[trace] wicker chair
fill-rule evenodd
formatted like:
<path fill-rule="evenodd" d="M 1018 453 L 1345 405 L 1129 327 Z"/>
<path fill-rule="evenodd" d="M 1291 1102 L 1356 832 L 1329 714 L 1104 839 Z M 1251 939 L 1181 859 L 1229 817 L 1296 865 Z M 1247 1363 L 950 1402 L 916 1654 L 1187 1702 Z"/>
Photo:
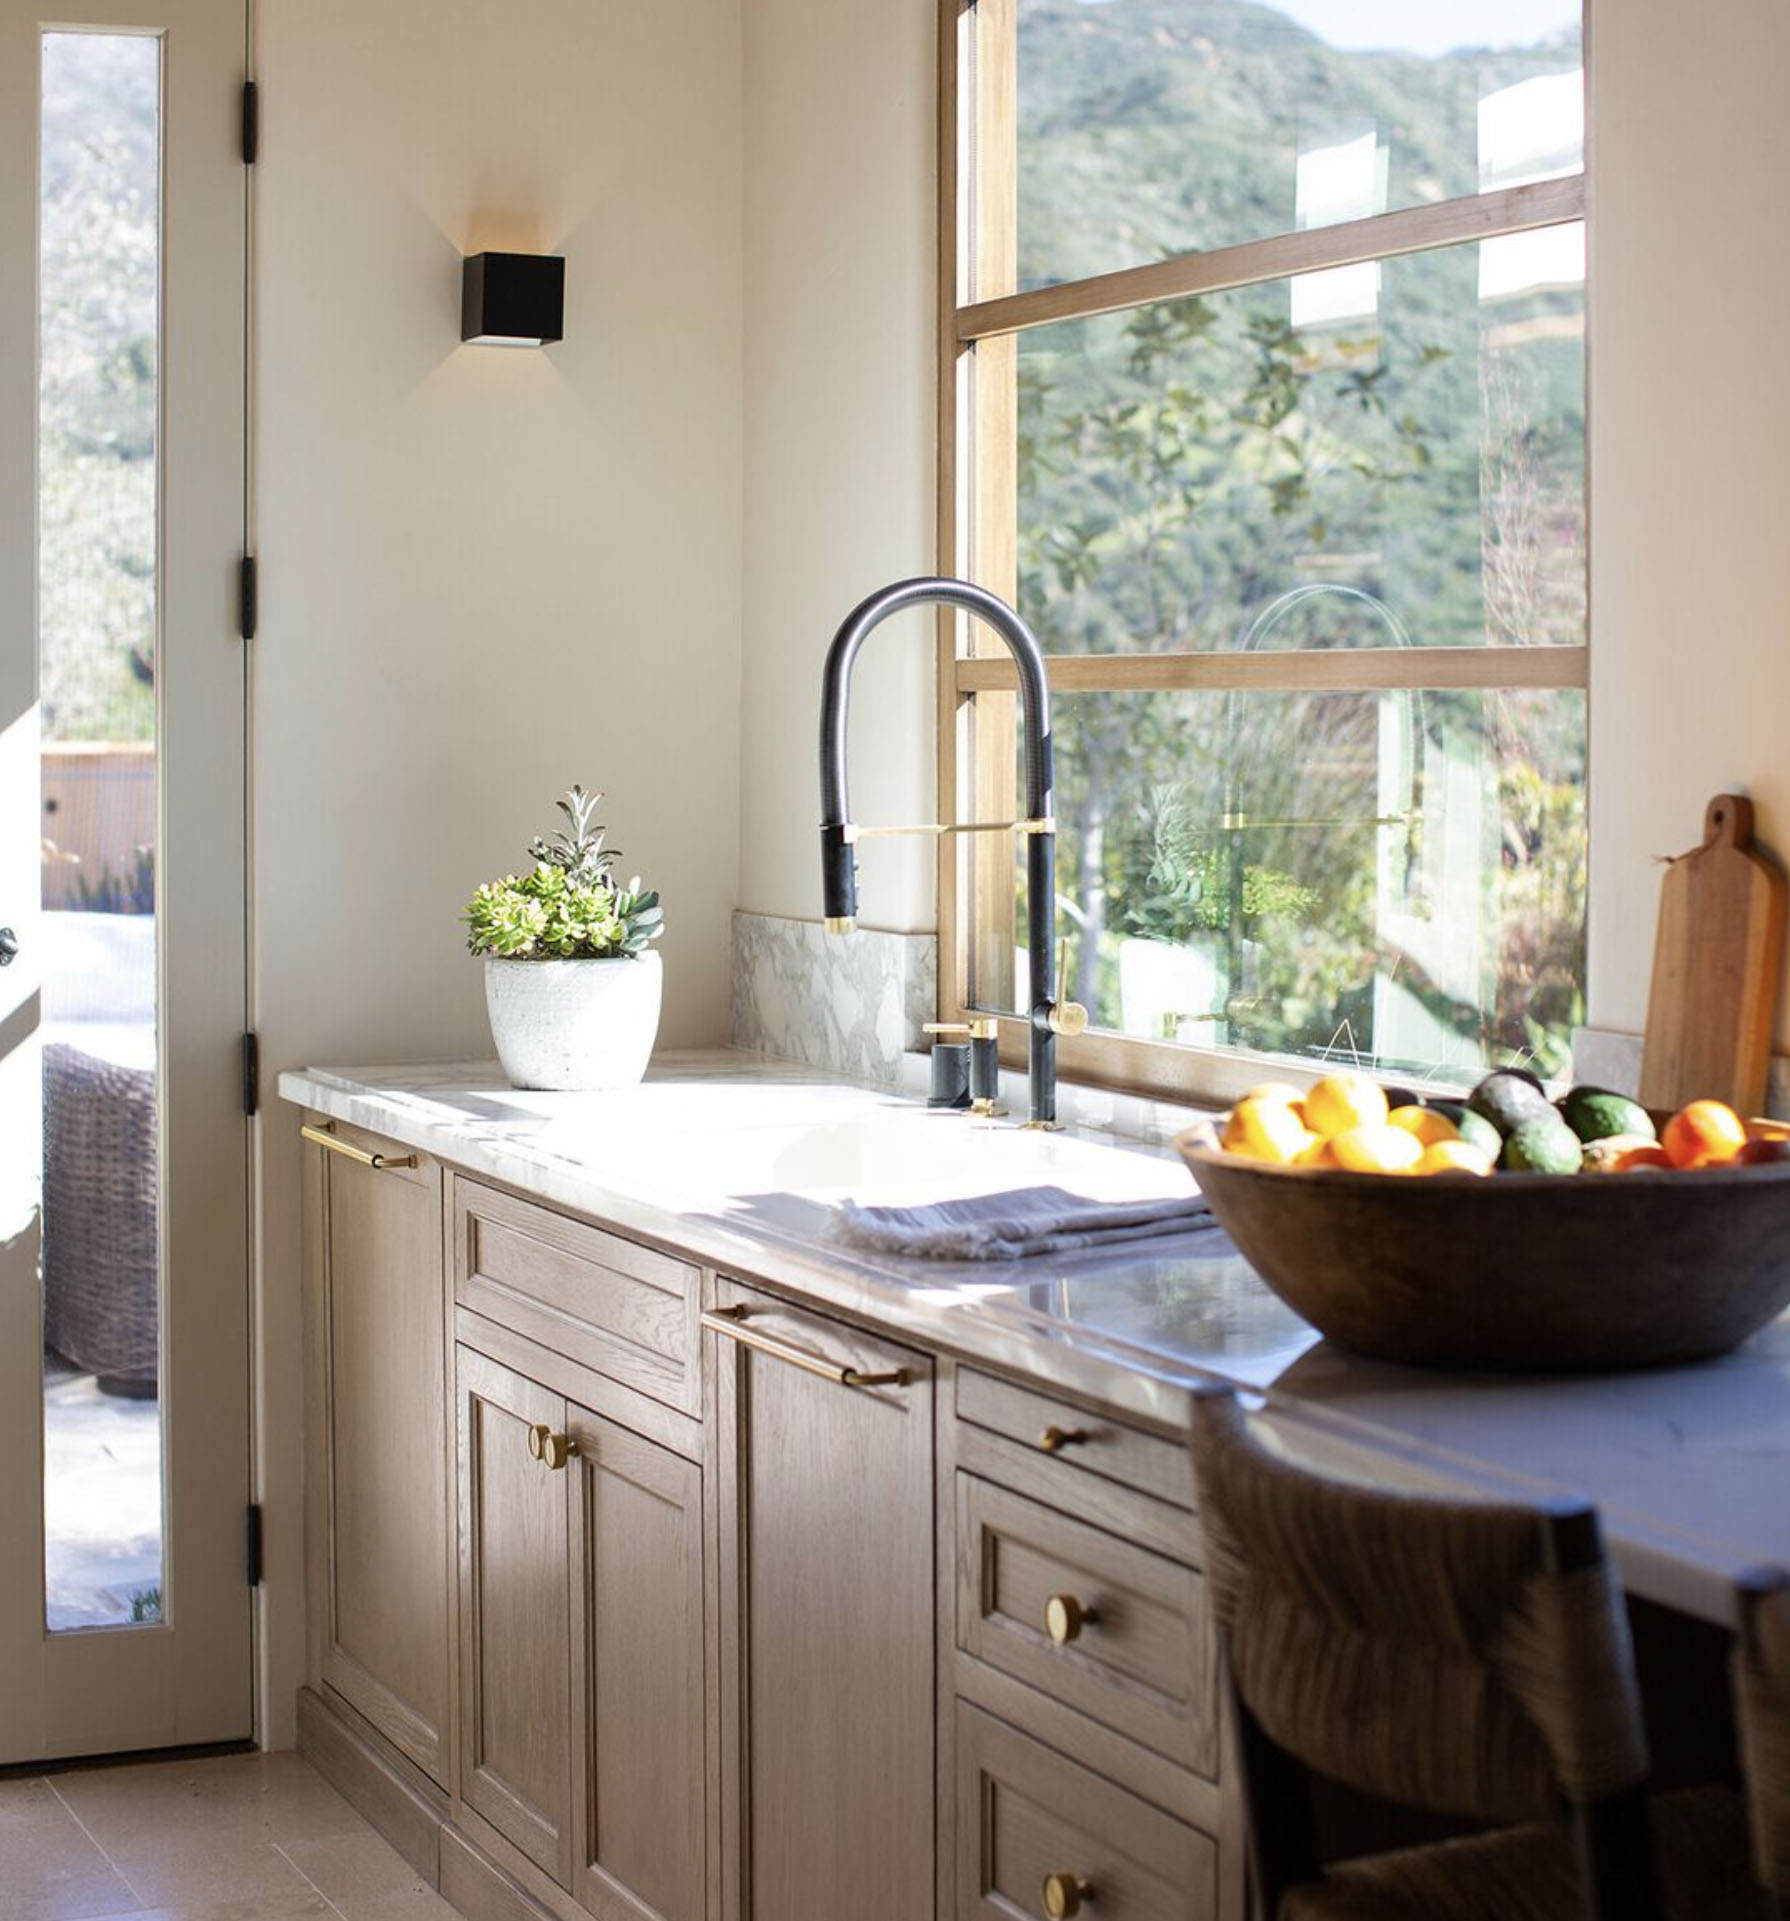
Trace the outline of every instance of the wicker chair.
<path fill-rule="evenodd" d="M 1215 1389 L 1193 1397 L 1192 1444 L 1215 1615 L 1235 1714 L 1259 1914 L 1273 1921 L 1652 1921 L 1661 1916 L 1723 1921 L 1769 1913 L 1749 1871 L 1741 1798 L 1725 1786 L 1643 1798 L 1648 1759 L 1626 1619 L 1591 1508 L 1481 1504 L 1397 1494 L 1330 1479 L 1272 1452 L 1251 1434 L 1233 1395 Z M 1491 1825 L 1486 1831 L 1341 1861 L 1321 1860 L 1314 1776 L 1410 1809 Z"/>
<path fill-rule="evenodd" d="M 67 1043 L 50 1042 L 43 1049 L 45 1181 L 42 1253 L 45 1345 L 99 1378 L 108 1391 L 139 1396 L 156 1392 L 158 1360 L 157 1139 L 155 1072 L 100 1060 Z"/>

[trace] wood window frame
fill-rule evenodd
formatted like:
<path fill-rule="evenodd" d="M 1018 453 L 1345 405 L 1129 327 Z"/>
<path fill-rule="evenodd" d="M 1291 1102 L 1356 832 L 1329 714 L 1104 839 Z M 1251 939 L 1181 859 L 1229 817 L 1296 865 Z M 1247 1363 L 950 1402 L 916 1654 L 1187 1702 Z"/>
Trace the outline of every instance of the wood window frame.
<path fill-rule="evenodd" d="M 938 0 L 938 399 L 937 548 L 939 573 L 971 579 L 1017 605 L 1017 339 L 1028 329 L 1588 219 L 1588 158 L 1578 174 L 1383 213 L 1017 293 L 1018 0 Z M 1585 644 L 1404 649 L 1395 655 L 1307 650 L 1268 655 L 1202 652 L 1046 657 L 1050 692 L 1447 689 L 1588 689 L 1589 634 Z M 999 820 L 1016 818 L 1017 675 L 1003 646 L 960 614 L 941 608 L 937 628 L 937 819 Z M 938 844 L 939 1020 L 954 1023 L 1013 1004 L 1010 974 L 1016 908 L 1008 866 L 974 859 L 969 836 L 941 834 Z M 1093 1030 L 1057 1043 L 1062 1078 L 1178 1099 L 1230 1102 L 1263 1077 L 1264 1056 Z M 1024 1067 L 1027 1045 L 1025 1020 L 1002 1014 L 999 1047 L 1004 1065 Z M 977 928 L 1010 931 L 976 977 L 971 946 Z M 1314 1080 L 1321 1069 L 1304 1072 L 1275 1056 L 1276 1077 Z M 1582 58 L 1590 59 L 1590 0 L 1584 0 Z"/>

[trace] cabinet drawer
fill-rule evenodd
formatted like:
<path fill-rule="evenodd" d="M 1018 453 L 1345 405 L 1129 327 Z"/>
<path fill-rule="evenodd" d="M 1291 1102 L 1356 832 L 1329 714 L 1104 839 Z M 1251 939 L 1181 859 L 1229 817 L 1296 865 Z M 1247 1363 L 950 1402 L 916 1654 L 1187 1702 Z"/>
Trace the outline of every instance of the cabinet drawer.
<path fill-rule="evenodd" d="M 1087 1500 L 1088 1477 L 1114 1482 L 1185 1510 L 1195 1506 L 1190 1457 L 1186 1447 L 1120 1424 L 1070 1403 L 963 1367 L 957 1373 L 956 1411 L 959 1421 L 1024 1445 L 1061 1488 L 1060 1503 L 1073 1510 Z"/>
<path fill-rule="evenodd" d="M 456 1177 L 454 1184 L 455 1299 L 459 1304 L 664 1405 L 699 1418 L 702 1409 L 699 1356 L 700 1268 L 533 1204 Z"/>
<path fill-rule="evenodd" d="M 956 1478 L 957 1560 L 957 1642 L 960 1650 L 1190 1770 L 1211 1778 L 1217 1759 L 1216 1654 L 1207 1622 L 1205 1588 L 1200 1573 L 960 1471 Z"/>
<path fill-rule="evenodd" d="M 1046 1884 L 1054 1877 L 1074 1894 L 1059 1912 L 1082 1912 L 1097 1921 L 1206 1921 L 1218 1913 L 1217 1849 L 1210 1837 L 1160 1812 L 991 1717 L 961 1703 L 957 1707 L 957 1921 L 1047 1921 Z"/>

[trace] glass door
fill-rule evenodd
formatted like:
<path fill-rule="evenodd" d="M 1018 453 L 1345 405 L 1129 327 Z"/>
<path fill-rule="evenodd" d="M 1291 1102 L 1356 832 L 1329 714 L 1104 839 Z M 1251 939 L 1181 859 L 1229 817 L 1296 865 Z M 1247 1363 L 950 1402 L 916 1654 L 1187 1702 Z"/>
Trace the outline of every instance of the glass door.
<path fill-rule="evenodd" d="M 245 1004 L 245 663 L 233 592 L 245 521 L 245 172 L 233 134 L 246 54 L 245 0 L 168 0 L 127 17 L 75 7 L 46 25 L 35 9 L 0 0 L 0 234 L 8 259 L 35 265 L 0 282 L 0 925 L 0 1261 L 0 1721 L 0 1763 L 243 1738 L 251 1732 L 250 1597 L 243 1560 L 248 1483 L 247 1164 L 239 1056 Z"/>

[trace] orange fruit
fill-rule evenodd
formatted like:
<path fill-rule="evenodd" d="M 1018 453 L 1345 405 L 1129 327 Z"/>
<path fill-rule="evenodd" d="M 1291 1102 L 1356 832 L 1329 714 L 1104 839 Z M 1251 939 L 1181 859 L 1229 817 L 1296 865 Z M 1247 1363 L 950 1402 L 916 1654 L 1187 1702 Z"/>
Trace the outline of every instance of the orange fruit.
<path fill-rule="evenodd" d="M 1332 1138 L 1357 1127 L 1382 1125 L 1387 1121 L 1388 1105 L 1384 1091 L 1376 1081 L 1359 1073 L 1347 1072 L 1321 1078 L 1305 1095 L 1302 1106 L 1305 1125 L 1323 1138 Z"/>
<path fill-rule="evenodd" d="M 1311 1138 L 1311 1145 L 1297 1156 L 1296 1164 L 1303 1167 L 1333 1169 L 1340 1165 L 1335 1156 L 1331 1142 L 1313 1134 Z"/>
<path fill-rule="evenodd" d="M 1458 1139 L 1441 1138 L 1425 1146 L 1420 1158 L 1412 1171 L 1419 1176 L 1454 1173 L 1488 1176 L 1493 1173 L 1493 1164 L 1487 1156 L 1469 1144 Z"/>
<path fill-rule="evenodd" d="M 1403 1129 L 1381 1123 L 1355 1126 L 1331 1137 L 1329 1144 L 1339 1166 L 1354 1171 L 1399 1174 L 1412 1173 L 1424 1150 L 1412 1134 Z"/>
<path fill-rule="evenodd" d="M 1230 1153 L 1267 1162 L 1285 1164 L 1295 1161 L 1317 1138 L 1306 1128 L 1291 1105 L 1274 1099 L 1247 1097 L 1232 1108 L 1221 1137 L 1221 1144 Z"/>
<path fill-rule="evenodd" d="M 1248 1090 L 1244 1098 L 1254 1100 L 1271 1100 L 1295 1107 L 1302 1105 L 1304 1097 L 1302 1090 L 1289 1083 L 1277 1081 L 1262 1082 Z"/>
<path fill-rule="evenodd" d="M 1745 1124 L 1730 1106 L 1714 1099 L 1694 1100 L 1674 1114 L 1661 1132 L 1661 1144 L 1674 1167 L 1692 1169 L 1734 1160 L 1747 1141 Z"/>
<path fill-rule="evenodd" d="M 1439 1111 L 1414 1105 L 1407 1105 L 1392 1110 L 1388 1116 L 1388 1124 L 1408 1131 L 1426 1149 L 1439 1143 L 1457 1142 L 1460 1138 L 1459 1131 L 1451 1120 Z"/>
<path fill-rule="evenodd" d="M 1656 1143 L 1646 1143 L 1628 1147 L 1615 1161 L 1616 1172 L 1625 1172 L 1638 1169 L 1655 1168 L 1672 1169 L 1675 1165 L 1665 1149 Z"/>

